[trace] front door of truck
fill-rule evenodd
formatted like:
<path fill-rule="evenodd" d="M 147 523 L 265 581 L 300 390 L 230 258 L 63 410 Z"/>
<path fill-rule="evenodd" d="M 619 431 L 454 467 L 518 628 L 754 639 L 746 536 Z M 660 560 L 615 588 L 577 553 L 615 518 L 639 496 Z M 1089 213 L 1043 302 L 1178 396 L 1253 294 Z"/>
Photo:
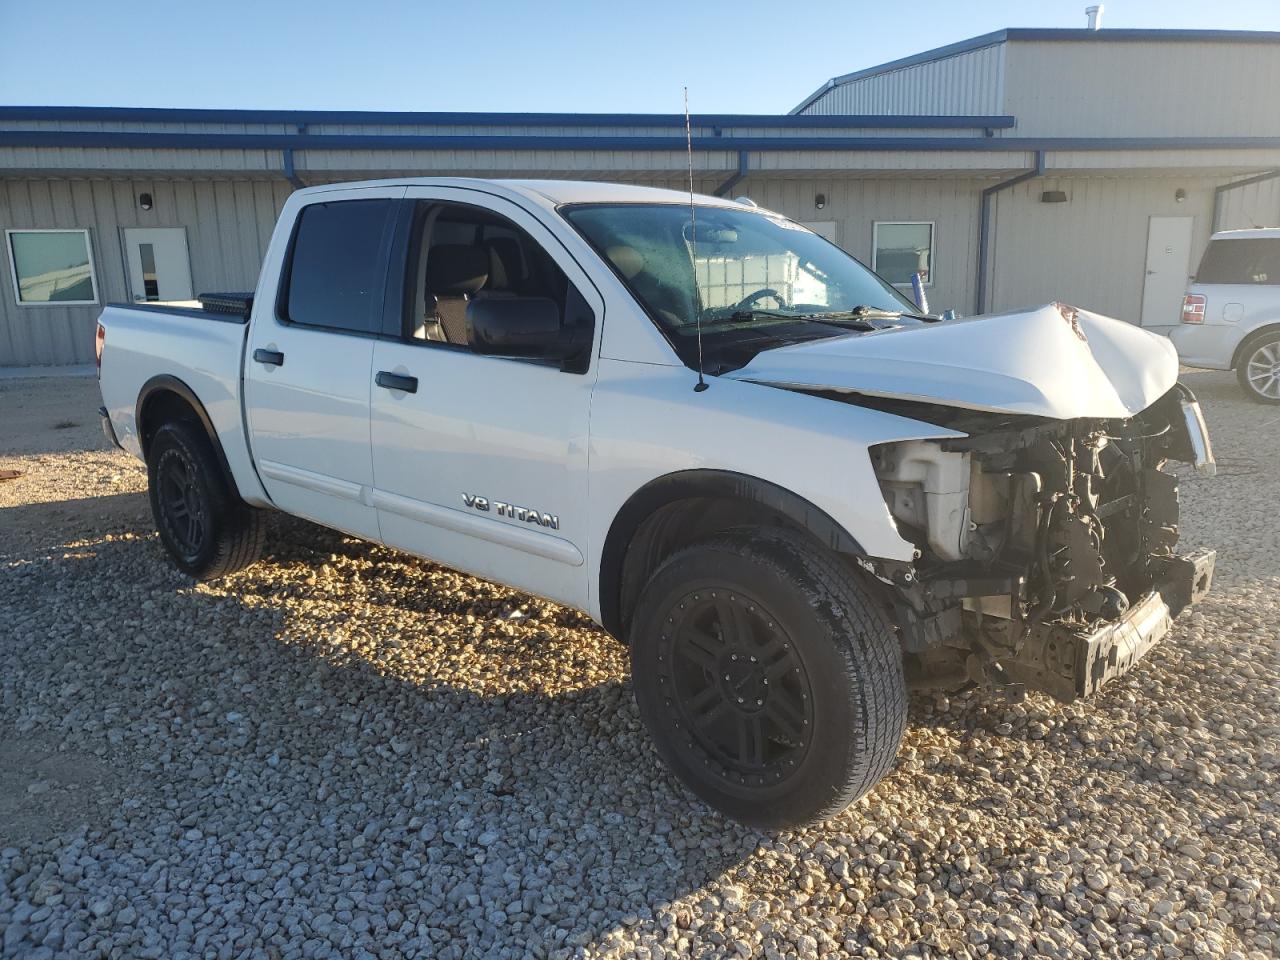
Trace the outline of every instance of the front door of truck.
<path fill-rule="evenodd" d="M 386 190 L 351 189 L 326 193 L 300 210 L 274 302 L 255 302 L 244 366 L 246 408 L 255 464 L 268 495 L 281 510 L 369 539 L 379 539 L 377 516 L 371 497 L 373 481 L 369 421 L 373 344 L 380 329 L 388 256 L 401 188 Z"/>
<path fill-rule="evenodd" d="M 402 309 L 373 347 L 371 417 L 375 503 L 384 542 L 460 569 L 567 603 L 586 606 L 587 470 L 589 406 L 595 370 L 592 336 L 604 314 L 598 292 L 548 229 L 515 203 L 475 191 L 453 188 L 409 188 L 391 271 L 403 270 Z M 469 346 L 467 312 L 470 304 L 487 298 L 504 301 L 506 310 L 545 308 L 552 301 L 560 319 L 585 344 L 582 362 L 571 369 L 543 360 L 490 355 Z"/>

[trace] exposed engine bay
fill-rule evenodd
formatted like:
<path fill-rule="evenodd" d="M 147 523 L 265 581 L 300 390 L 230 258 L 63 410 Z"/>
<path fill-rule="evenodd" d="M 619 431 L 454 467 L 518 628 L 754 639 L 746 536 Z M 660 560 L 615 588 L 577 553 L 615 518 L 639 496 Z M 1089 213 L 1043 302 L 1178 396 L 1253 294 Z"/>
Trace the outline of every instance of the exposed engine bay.
<path fill-rule="evenodd" d="M 910 401 L 844 397 L 840 399 L 939 424 L 968 435 L 959 439 L 899 442 L 872 448 L 873 463 L 889 510 L 902 536 L 917 545 L 917 561 L 909 565 L 883 564 L 874 572 L 894 586 L 909 678 L 916 686 L 954 688 L 972 684 L 993 685 L 1014 696 L 1033 688 L 1067 701 L 1086 695 L 1127 670 L 1168 631 L 1170 618 L 1208 591 L 1215 559 L 1211 550 L 1178 557 L 1178 478 L 1168 470 L 1170 461 L 1183 461 L 1208 474 L 1214 467 L 1199 406 L 1180 384 L 1133 418 L 1060 420 L 960 410 Z"/>

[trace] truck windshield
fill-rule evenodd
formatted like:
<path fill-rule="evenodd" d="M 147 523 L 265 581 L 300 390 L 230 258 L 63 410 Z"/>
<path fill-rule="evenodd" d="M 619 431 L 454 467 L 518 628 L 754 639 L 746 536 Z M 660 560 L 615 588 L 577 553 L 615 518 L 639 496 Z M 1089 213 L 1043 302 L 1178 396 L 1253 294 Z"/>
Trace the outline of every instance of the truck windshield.
<path fill-rule="evenodd" d="M 917 308 L 887 283 L 841 249 L 798 224 L 776 214 L 713 206 L 697 206 L 696 221 L 687 204 L 572 204 L 561 212 L 609 263 L 684 355 L 701 319 L 704 340 L 711 346 L 724 337 L 741 340 L 733 331 L 753 330 L 752 341 L 761 342 L 769 331 L 786 340 L 842 334 L 842 325 L 868 318 L 911 314 Z"/>

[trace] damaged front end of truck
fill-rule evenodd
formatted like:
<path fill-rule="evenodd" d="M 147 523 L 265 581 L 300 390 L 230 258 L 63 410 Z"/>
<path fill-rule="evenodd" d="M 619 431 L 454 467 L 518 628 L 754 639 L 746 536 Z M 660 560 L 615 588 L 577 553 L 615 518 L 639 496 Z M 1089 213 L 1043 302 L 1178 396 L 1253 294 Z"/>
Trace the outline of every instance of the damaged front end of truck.
<path fill-rule="evenodd" d="M 1131 418 L 1054 420 L 938 409 L 903 409 L 916 404 L 878 403 L 905 415 L 934 420 L 968 435 L 960 439 L 885 444 L 873 449 L 873 462 L 890 511 L 903 535 L 917 545 L 916 563 L 884 566 L 880 572 L 894 583 L 909 680 L 917 687 L 996 686 L 1011 694 L 1033 688 L 1065 702 L 1089 695 L 1128 670 L 1168 633 L 1173 617 L 1206 595 L 1213 577 L 1214 551 L 1178 555 L 1178 479 L 1169 466 L 1180 461 L 1207 475 L 1215 469 L 1199 407 L 1190 392 L 1180 385 Z"/>
<path fill-rule="evenodd" d="M 1128 670 L 1169 632 L 1172 618 L 1209 591 L 1216 556 L 1211 549 L 1179 555 L 1178 462 L 1204 475 L 1215 469 L 1204 419 L 1192 393 L 1177 381 L 1177 360 L 1168 344 L 1129 324 L 1056 303 L 1030 310 L 936 325 L 891 329 L 838 341 L 768 351 L 734 375 L 944 428 L 950 436 L 879 444 L 869 450 L 889 514 L 902 537 L 916 547 L 913 562 L 868 559 L 867 566 L 886 585 L 897 614 L 910 682 L 919 687 L 996 686 L 1012 696 L 1033 688 L 1065 702 L 1089 695 Z"/>

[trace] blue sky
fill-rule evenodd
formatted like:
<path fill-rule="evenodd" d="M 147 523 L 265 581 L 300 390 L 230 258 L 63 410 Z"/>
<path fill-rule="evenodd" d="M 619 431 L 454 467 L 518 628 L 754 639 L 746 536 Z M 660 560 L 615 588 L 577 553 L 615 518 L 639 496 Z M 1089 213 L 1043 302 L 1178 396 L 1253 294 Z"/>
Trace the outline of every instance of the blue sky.
<path fill-rule="evenodd" d="M 258 108 L 618 112 L 679 112 L 686 83 L 693 112 L 785 112 L 830 77 L 1008 26 L 1083 27 L 1085 0 L 821 0 L 719 3 L 697 0 L 491 2 L 410 0 L 213 0 L 0 0 L 0 104 Z M 1104 27 L 1280 30 L 1280 0 L 1113 0 L 1105 3 Z"/>

